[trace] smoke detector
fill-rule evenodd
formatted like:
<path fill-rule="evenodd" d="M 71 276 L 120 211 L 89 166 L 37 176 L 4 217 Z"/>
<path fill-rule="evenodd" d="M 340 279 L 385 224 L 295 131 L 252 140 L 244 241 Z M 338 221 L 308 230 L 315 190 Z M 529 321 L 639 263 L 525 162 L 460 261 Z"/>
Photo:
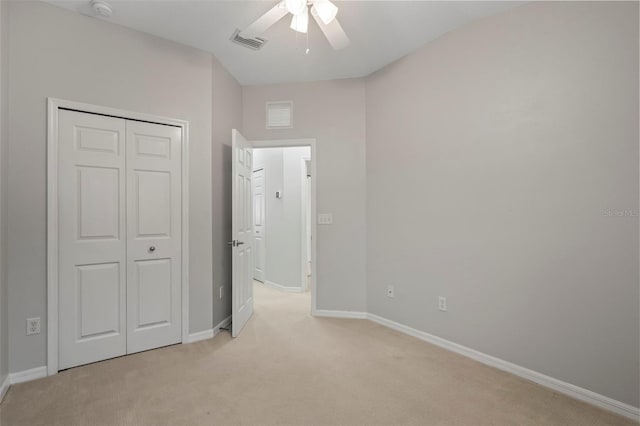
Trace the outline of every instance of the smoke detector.
<path fill-rule="evenodd" d="M 96 16 L 107 18 L 111 17 L 113 13 L 113 10 L 111 5 L 105 1 L 101 0 L 91 0 L 90 4 L 93 11 Z"/>

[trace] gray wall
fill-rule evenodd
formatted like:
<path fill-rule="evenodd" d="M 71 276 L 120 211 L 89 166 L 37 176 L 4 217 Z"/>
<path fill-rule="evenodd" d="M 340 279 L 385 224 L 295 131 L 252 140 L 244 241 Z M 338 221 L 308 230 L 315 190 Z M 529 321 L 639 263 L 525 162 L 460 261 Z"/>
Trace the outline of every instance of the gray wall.
<path fill-rule="evenodd" d="M 249 139 L 278 139 L 317 138 L 316 156 L 317 212 L 333 212 L 333 226 L 318 226 L 317 245 L 317 307 L 321 309 L 359 311 L 365 311 L 365 227 L 366 221 L 365 200 L 365 88 L 363 79 L 347 79 L 300 84 L 243 87 L 243 123 L 244 135 Z M 294 102 L 293 129 L 267 130 L 265 124 L 265 101 L 290 100 Z"/>
<path fill-rule="evenodd" d="M 213 118 L 212 171 L 212 194 L 213 204 L 212 213 L 213 227 L 212 231 L 213 251 L 213 324 L 217 325 L 231 314 L 231 251 L 226 242 L 231 240 L 231 129 L 242 129 L 242 89 L 237 82 L 217 60 L 213 57 L 213 87 L 212 106 Z M 219 298 L 221 285 L 223 288 L 223 299 Z"/>
<path fill-rule="evenodd" d="M 303 197 L 302 176 L 306 171 L 306 165 L 302 163 L 302 158 L 310 158 L 310 147 L 290 147 L 288 148 L 271 148 L 254 150 L 254 157 L 253 170 L 264 168 L 265 185 L 265 280 L 274 284 L 286 287 L 295 287 L 299 291 L 304 284 L 302 277 L 303 268 L 302 261 L 303 252 L 301 247 L 303 235 L 306 231 L 306 225 L 303 221 Z M 275 196 L 276 191 L 282 191 L 283 197 L 277 200 Z"/>
<path fill-rule="evenodd" d="M 8 137 L 8 39 L 8 3 L 0 0 L 0 385 L 3 383 L 8 373 L 8 323 L 7 282 L 6 251 L 7 219 L 6 209 L 7 205 L 7 173 L 6 148 Z"/>
<path fill-rule="evenodd" d="M 212 212 L 214 204 L 218 215 L 224 216 L 224 192 L 219 184 L 212 188 L 213 179 L 219 180 L 227 160 L 223 145 L 228 142 L 231 124 L 240 125 L 241 92 L 239 88 L 210 54 L 38 2 L 17 2 L 10 5 L 10 103 L 8 235 L 9 323 L 9 365 L 12 372 L 45 365 L 46 359 L 46 179 L 46 97 L 54 97 L 183 119 L 190 122 L 190 332 L 211 329 L 214 320 L 213 291 L 213 238 L 218 252 L 223 244 L 219 241 L 224 229 L 217 216 L 214 234 Z M 24 333 L 26 317 L 42 317 L 42 334 L 28 337 Z M 216 302 L 216 316 L 223 317 L 228 308 L 219 298 Z M 222 284 L 226 273 L 217 261 L 216 279 Z M 224 102 L 230 111 L 221 111 Z M 217 175 L 212 177 L 212 161 Z"/>
<path fill-rule="evenodd" d="M 638 407 L 639 369 L 638 181 L 638 4 L 605 2 L 542 2 L 524 6 L 504 14 L 483 19 L 453 32 L 367 78 L 367 301 L 368 311 Z M 610 217 L 607 209 L 632 210 L 634 217 Z M 437 311 L 438 295 L 448 297 L 448 313 Z M 395 284 L 395 299 L 386 298 L 386 285 Z"/>
<path fill-rule="evenodd" d="M 287 259 L 281 256 L 282 245 L 280 238 L 281 228 L 284 222 L 283 205 L 283 200 L 275 198 L 275 191 L 283 191 L 284 174 L 282 149 L 278 148 L 271 149 L 255 149 L 253 157 L 253 170 L 264 169 L 265 215 L 264 243 L 265 249 L 264 280 L 282 285 L 281 267 L 287 268 Z M 254 247 L 254 259 L 257 259 L 258 249 Z"/>

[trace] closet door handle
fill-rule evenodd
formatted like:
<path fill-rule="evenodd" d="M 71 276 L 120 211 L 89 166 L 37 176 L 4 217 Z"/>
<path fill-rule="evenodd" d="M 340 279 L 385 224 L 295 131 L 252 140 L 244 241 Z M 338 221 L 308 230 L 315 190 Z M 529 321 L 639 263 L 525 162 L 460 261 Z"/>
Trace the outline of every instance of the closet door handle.
<path fill-rule="evenodd" d="M 150 246 L 149 248 L 149 252 L 151 253 L 155 252 L 156 248 L 155 246 Z"/>

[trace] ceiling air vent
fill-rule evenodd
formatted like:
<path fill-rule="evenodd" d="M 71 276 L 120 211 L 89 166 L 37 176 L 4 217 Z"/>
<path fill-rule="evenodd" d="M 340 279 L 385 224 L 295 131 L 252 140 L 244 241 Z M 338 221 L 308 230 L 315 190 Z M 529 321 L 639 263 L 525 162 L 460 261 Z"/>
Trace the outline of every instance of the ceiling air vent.
<path fill-rule="evenodd" d="M 235 43 L 243 46 L 253 50 L 260 50 L 267 41 L 266 39 L 260 37 L 246 38 L 240 36 L 241 29 L 236 29 L 232 36 L 230 40 Z"/>

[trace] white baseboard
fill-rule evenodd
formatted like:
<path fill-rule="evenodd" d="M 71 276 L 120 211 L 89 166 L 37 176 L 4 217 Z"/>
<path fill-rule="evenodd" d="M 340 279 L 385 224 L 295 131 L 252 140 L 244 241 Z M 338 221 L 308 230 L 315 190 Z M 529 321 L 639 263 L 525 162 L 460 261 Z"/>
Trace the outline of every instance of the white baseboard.
<path fill-rule="evenodd" d="M 231 315 L 223 320 L 211 329 L 206 330 L 190 334 L 189 333 L 188 339 L 186 343 L 192 343 L 212 338 L 219 333 L 221 328 L 225 327 L 231 323 Z"/>
<path fill-rule="evenodd" d="M 1 403 L 8 390 L 10 386 L 10 379 L 8 374 L 2 381 L 2 383 L 0 386 L 0 403 Z"/>
<path fill-rule="evenodd" d="M 226 318 L 213 327 L 214 337 L 222 330 L 220 329 L 228 327 L 231 324 L 232 320 L 232 316 L 231 315 Z"/>
<path fill-rule="evenodd" d="M 312 316 L 321 317 L 343 318 L 356 319 L 366 319 L 368 314 L 364 312 L 352 311 L 348 311 L 326 310 L 317 310 L 317 309 L 312 312 Z"/>
<path fill-rule="evenodd" d="M 399 323 L 387 319 L 371 313 L 366 316 L 371 321 L 430 343 L 496 368 L 534 382 L 563 394 L 635 420 L 640 420 L 640 408 L 624 403 L 594 392 L 509 362 L 475 350 Z"/>
<path fill-rule="evenodd" d="M 25 382 L 47 377 L 47 366 L 42 366 L 9 374 L 8 378 L 11 385 Z"/>
<path fill-rule="evenodd" d="M 265 280 L 263 283 L 266 285 L 278 290 L 281 291 L 289 293 L 301 293 L 305 290 L 301 287 L 293 287 L 285 286 L 269 281 Z"/>
<path fill-rule="evenodd" d="M 214 337 L 213 329 L 209 329 L 189 334 L 188 339 L 186 343 L 192 343 L 212 338 Z"/>

